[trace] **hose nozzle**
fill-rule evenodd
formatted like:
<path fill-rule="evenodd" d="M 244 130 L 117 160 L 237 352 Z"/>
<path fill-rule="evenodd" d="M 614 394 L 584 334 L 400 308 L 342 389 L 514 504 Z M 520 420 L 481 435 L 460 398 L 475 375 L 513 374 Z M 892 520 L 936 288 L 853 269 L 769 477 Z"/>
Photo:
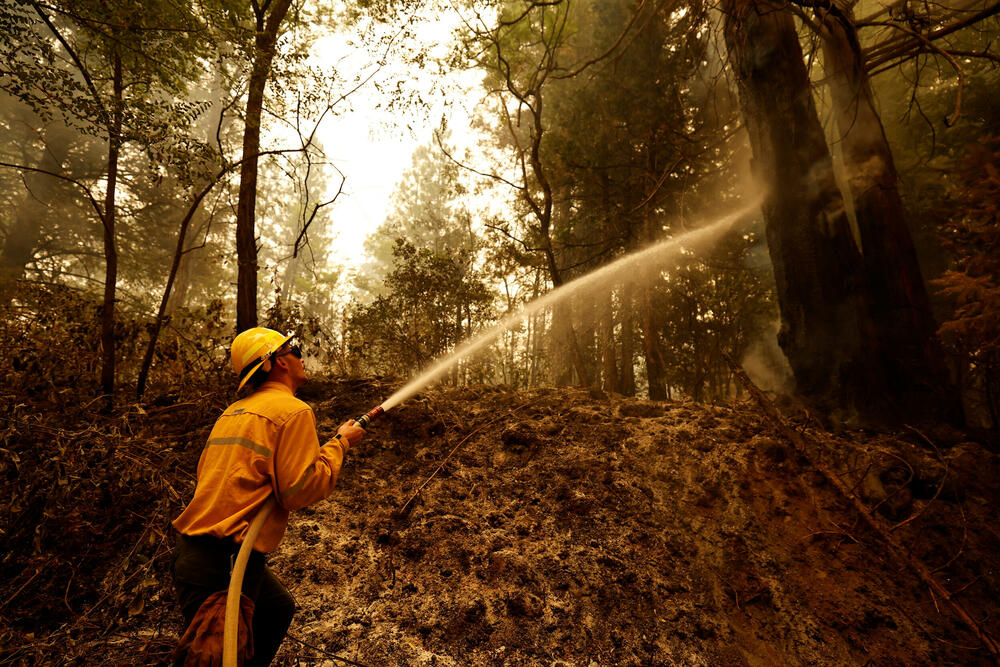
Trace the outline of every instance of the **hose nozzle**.
<path fill-rule="evenodd" d="M 370 411 L 356 420 L 356 425 L 360 426 L 361 428 L 366 429 L 373 420 L 384 413 L 384 408 L 380 405 Z"/>

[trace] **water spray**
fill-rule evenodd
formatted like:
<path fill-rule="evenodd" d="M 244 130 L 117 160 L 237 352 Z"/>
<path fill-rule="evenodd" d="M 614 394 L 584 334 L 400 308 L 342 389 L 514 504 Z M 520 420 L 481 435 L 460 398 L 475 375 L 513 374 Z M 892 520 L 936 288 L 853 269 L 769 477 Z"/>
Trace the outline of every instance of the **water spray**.
<path fill-rule="evenodd" d="M 505 331 L 540 310 L 581 291 L 609 281 L 627 279 L 639 268 L 645 265 L 663 261 L 685 248 L 695 248 L 715 242 L 737 223 L 745 220 L 758 211 L 763 199 L 763 195 L 759 195 L 740 208 L 719 218 L 715 222 L 670 238 L 620 258 L 596 270 L 568 282 L 527 304 L 519 310 L 506 316 L 498 323 L 461 345 L 451 353 L 435 360 L 422 372 L 378 406 L 356 420 L 358 426 L 365 428 L 375 419 L 438 379 L 460 360 L 481 350 L 491 343 Z"/>

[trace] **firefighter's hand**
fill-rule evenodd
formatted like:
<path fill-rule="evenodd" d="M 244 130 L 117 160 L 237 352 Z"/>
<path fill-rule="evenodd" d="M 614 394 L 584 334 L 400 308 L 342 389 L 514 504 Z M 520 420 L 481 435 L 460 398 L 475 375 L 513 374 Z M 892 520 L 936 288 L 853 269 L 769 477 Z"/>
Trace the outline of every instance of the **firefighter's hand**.
<path fill-rule="evenodd" d="M 339 427 L 337 433 L 340 437 L 340 440 L 347 443 L 348 448 L 352 447 L 360 443 L 366 433 L 364 429 L 356 425 L 355 420 L 350 419 Z"/>

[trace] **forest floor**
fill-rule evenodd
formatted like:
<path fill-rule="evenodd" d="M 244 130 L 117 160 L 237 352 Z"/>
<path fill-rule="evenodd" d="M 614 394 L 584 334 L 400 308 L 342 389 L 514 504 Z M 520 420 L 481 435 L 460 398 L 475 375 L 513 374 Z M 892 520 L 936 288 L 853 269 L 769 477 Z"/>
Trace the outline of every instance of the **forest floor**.
<path fill-rule="evenodd" d="M 1000 533 L 996 511 L 1000 497 L 1000 461 L 995 444 L 949 428 L 885 433 L 825 430 L 800 411 L 790 423 L 812 448 L 802 454 L 781 437 L 755 402 L 718 406 L 685 402 L 649 402 L 562 388 L 516 392 L 491 386 L 431 390 L 387 413 L 349 455 L 332 498 L 293 514 L 285 539 L 269 562 L 297 600 L 298 611 L 278 664 L 452 665 L 995 665 L 979 641 L 910 566 L 900 561 L 814 464 L 832 469 L 934 574 L 985 630 L 1000 634 Z M 54 465 L 44 456 L 33 474 L 25 462 L 46 434 L 39 418 L 10 401 L 3 453 L 21 462 L 3 467 L 5 492 L 19 480 L 36 491 L 15 492 L 0 537 L 7 551 L 0 563 L 0 664 L 158 664 L 170 652 L 180 629 L 168 575 L 172 519 L 192 493 L 195 463 L 222 396 L 131 412 L 97 431 L 47 433 L 63 460 Z M 394 386 L 359 380 L 311 383 L 301 395 L 316 409 L 321 438 L 330 437 L 345 418 L 363 413 L 388 396 Z"/>

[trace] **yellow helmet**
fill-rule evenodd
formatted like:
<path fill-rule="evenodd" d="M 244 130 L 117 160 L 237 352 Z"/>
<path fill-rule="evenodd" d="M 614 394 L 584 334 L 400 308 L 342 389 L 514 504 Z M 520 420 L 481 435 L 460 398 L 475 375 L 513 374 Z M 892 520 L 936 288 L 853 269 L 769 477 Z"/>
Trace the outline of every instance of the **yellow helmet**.
<path fill-rule="evenodd" d="M 294 334 L 286 335 L 271 329 L 260 327 L 256 327 L 245 330 L 236 336 L 231 347 L 231 360 L 234 370 L 240 378 L 239 391 L 258 368 L 289 340 Z"/>

